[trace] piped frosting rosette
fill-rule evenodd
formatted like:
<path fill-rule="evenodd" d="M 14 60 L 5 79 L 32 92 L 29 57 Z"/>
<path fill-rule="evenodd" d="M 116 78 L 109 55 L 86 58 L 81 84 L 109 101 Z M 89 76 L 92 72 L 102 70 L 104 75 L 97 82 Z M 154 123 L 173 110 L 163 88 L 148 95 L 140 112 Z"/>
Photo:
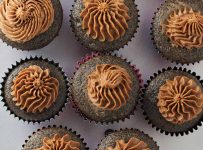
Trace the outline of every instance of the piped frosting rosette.
<path fill-rule="evenodd" d="M 32 113 L 41 112 L 46 108 L 48 109 L 55 101 L 58 95 L 59 85 L 59 84 L 58 80 L 50 76 L 50 72 L 49 69 L 44 70 L 39 67 L 40 66 L 33 65 L 20 71 L 16 77 L 13 82 L 13 86 L 11 88 L 12 90 L 13 100 L 15 103 L 15 105 L 20 107 L 21 109 Z"/>
<path fill-rule="evenodd" d="M 3 0 L 1 4 L 0 5 L 0 27 L 1 31 L 5 34 L 5 36 L 11 40 L 19 43 L 23 43 L 29 41 L 35 37 L 48 30 L 51 25 L 52 25 L 54 18 L 54 11 L 51 0 Z"/>

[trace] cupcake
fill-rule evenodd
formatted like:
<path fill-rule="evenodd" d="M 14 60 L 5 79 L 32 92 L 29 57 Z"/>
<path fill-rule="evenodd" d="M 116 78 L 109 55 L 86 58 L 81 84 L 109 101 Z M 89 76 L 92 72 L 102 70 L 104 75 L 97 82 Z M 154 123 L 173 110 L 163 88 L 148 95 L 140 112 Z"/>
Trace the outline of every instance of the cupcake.
<path fill-rule="evenodd" d="M 138 11 L 137 6 L 134 2 L 134 0 L 79 0 L 75 0 L 72 11 L 71 12 L 70 19 L 72 29 L 76 37 L 85 48 L 95 51 L 106 52 L 117 50 L 124 47 L 134 36 L 137 31 L 139 19 Z"/>
<path fill-rule="evenodd" d="M 98 146 L 98 149 L 96 150 L 125 150 L 129 149 L 136 150 L 159 150 L 159 147 L 153 139 L 143 132 L 140 131 L 136 129 L 122 129 L 118 131 L 114 131 L 106 136 L 101 142 Z"/>
<path fill-rule="evenodd" d="M 24 50 L 33 50 L 41 48 L 47 45 L 57 36 L 62 24 L 63 16 L 63 12 L 61 4 L 59 0 L 5 0 L 1 0 L 0 7 L 0 38 L 6 43 L 14 48 Z"/>
<path fill-rule="evenodd" d="M 193 72 L 185 70 L 187 69 L 176 68 L 172 68 L 164 69 L 156 74 L 152 77 L 150 79 L 147 83 L 148 83 L 143 91 L 142 100 L 142 107 L 144 111 L 144 115 L 146 115 L 146 120 L 148 120 L 150 124 L 158 130 L 162 133 L 174 135 L 175 134 L 176 136 L 181 135 L 188 134 L 189 132 L 193 132 L 194 129 L 197 130 L 197 126 L 202 124 L 200 123 L 203 119 L 203 81 Z"/>
<path fill-rule="evenodd" d="M 138 101 L 139 94 L 141 81 L 139 71 L 133 66 L 125 60 L 119 57 L 106 54 L 99 54 L 93 53 L 92 56 L 88 55 L 79 62 L 76 68 L 77 70 L 74 75 L 72 83 L 72 95 L 74 107 L 78 113 L 82 115 L 86 119 L 93 121 L 102 123 L 107 123 L 122 120 L 129 117 L 134 111 Z"/>
<path fill-rule="evenodd" d="M 203 2 L 199 0 L 167 0 L 158 10 L 155 14 L 152 25 L 153 25 L 152 30 L 152 34 L 155 45 L 161 55 L 166 58 L 173 62 L 184 64 L 199 62 L 203 59 Z"/>
<path fill-rule="evenodd" d="M 8 71 L 3 79 L 1 91 L 1 95 L 5 106 L 10 112 L 12 114 L 16 117 L 25 121 L 32 122 L 39 122 L 43 121 L 48 120 L 59 114 L 59 113 L 68 101 L 69 89 L 67 78 L 61 67 L 57 64 L 52 61 L 50 61 L 41 57 L 36 57 L 22 60 L 15 65 Z"/>
<path fill-rule="evenodd" d="M 87 146 L 86 148 L 86 143 L 84 143 L 84 139 L 81 138 L 80 135 L 76 134 L 76 132 L 71 129 L 67 129 L 67 127 L 63 128 L 62 126 L 58 127 L 54 126 L 49 126 L 46 128 L 44 127 L 36 132 L 34 132 L 30 137 L 29 135 L 29 139 L 25 141 L 25 144 L 24 144 L 22 149 L 25 150 L 66 150 L 88 150 Z"/>

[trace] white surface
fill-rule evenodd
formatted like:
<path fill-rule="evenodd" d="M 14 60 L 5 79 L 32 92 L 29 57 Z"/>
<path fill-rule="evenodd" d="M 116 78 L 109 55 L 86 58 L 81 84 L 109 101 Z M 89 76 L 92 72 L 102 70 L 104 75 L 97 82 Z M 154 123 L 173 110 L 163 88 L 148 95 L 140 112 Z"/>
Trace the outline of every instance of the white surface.
<path fill-rule="evenodd" d="M 175 137 L 167 136 L 158 132 L 144 121 L 144 117 L 141 113 L 140 110 L 136 111 L 136 115 L 122 122 L 113 124 L 115 125 L 105 126 L 91 124 L 87 121 L 85 121 L 75 113 L 69 104 L 60 115 L 50 122 L 45 122 L 39 125 L 37 124 L 28 124 L 15 118 L 7 112 L 1 101 L 0 104 L 0 150 L 20 150 L 21 146 L 30 134 L 43 126 L 52 125 L 54 124 L 66 126 L 75 130 L 82 135 L 90 148 L 90 150 L 94 150 L 100 141 L 104 136 L 103 134 L 105 130 L 111 128 L 115 129 L 124 128 L 138 128 L 153 137 L 158 143 L 160 150 L 203 150 L 203 127 L 199 127 L 198 131 L 183 137 Z M 64 69 L 68 76 L 72 76 L 77 59 L 78 60 L 86 53 L 91 51 L 85 51 L 76 40 L 70 28 L 69 17 L 71 6 L 73 4 L 73 0 L 61 0 L 64 12 L 64 18 L 63 25 L 58 37 L 50 44 L 46 47 L 42 49 L 30 52 L 26 52 L 18 51 L 9 47 L 4 43 L 0 42 L 0 76 L 3 76 L 8 67 L 9 67 L 17 61 L 28 56 L 42 55 L 60 63 L 60 64 Z M 161 58 L 157 53 L 152 43 L 150 35 L 150 25 L 154 12 L 163 0 L 136 0 L 136 2 L 140 11 L 140 21 L 138 32 L 135 37 L 124 50 L 120 50 L 120 53 L 125 56 L 140 68 L 144 81 L 146 82 L 150 75 L 162 68 L 175 65 Z M 194 71 L 203 78 L 203 61 L 201 63 L 185 67 Z"/>

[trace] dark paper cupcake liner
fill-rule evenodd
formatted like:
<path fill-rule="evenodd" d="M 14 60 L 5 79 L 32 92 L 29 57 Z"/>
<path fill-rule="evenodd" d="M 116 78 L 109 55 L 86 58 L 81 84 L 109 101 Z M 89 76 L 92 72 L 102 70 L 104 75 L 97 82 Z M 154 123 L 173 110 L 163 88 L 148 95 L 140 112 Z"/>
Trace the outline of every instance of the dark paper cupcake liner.
<path fill-rule="evenodd" d="M 128 63 L 133 69 L 136 75 L 139 80 L 139 87 L 141 92 L 143 80 L 141 78 L 140 70 L 136 68 L 136 65 L 132 65 L 130 61 L 126 61 L 128 60 L 122 56 L 118 56 L 115 54 L 109 53 L 105 53 L 93 52 L 90 54 L 88 54 L 79 61 L 78 61 L 76 66 L 75 67 L 76 71 L 78 70 L 80 66 L 89 60 L 95 57 L 104 55 L 108 55 L 118 57 L 122 59 Z M 101 125 L 105 125 L 112 124 L 116 122 L 118 123 L 120 121 L 124 122 L 126 118 L 127 119 L 131 119 L 129 118 L 135 114 L 135 111 L 138 106 L 139 100 L 139 96 L 134 108 L 129 115 L 128 114 L 125 118 L 121 119 L 118 119 L 113 121 L 107 122 L 96 121 L 92 119 L 86 115 L 78 108 L 77 104 L 74 99 L 73 95 L 72 93 L 71 98 L 72 106 L 76 113 L 80 115 L 84 120 L 88 120 L 90 123 L 94 122 L 96 124 L 100 123 Z M 72 79 L 71 81 L 71 88 L 72 86 Z M 75 71 L 74 74 L 75 76 Z"/>
<path fill-rule="evenodd" d="M 144 86 L 144 87 L 141 91 L 140 98 L 141 108 L 143 112 L 144 117 L 145 115 L 145 119 L 148 123 L 148 124 L 152 126 L 152 128 L 154 128 L 161 133 L 164 133 L 166 135 L 176 136 L 180 136 L 180 135 L 182 136 L 186 134 L 187 136 L 189 133 L 193 133 L 194 130 L 198 130 L 198 126 L 202 126 L 203 118 L 203 114 L 200 118 L 196 124 L 196 125 L 193 126 L 187 129 L 187 131 L 172 132 L 166 131 L 158 127 L 156 124 L 152 123 L 152 122 L 148 116 L 144 108 L 144 104 L 143 102 L 145 99 L 146 88 L 149 86 L 150 82 L 154 79 L 160 74 L 165 72 L 166 71 L 172 71 L 170 70 L 181 71 L 187 73 L 193 76 L 199 81 L 202 86 L 203 86 L 203 80 L 200 80 L 200 76 L 196 75 L 196 73 L 191 71 L 192 70 L 187 70 L 186 68 L 178 67 L 180 68 L 176 67 L 168 67 L 168 68 L 160 70 L 156 73 L 153 74 L 153 76 L 150 76 L 150 80 L 147 80 L 147 82 Z"/>
<path fill-rule="evenodd" d="M 8 38 L 6 37 L 4 33 L 0 31 L 0 37 L 3 42 L 8 46 L 12 47 L 12 49 L 20 50 L 25 51 L 30 51 L 39 49 L 44 47 L 51 43 L 59 34 L 59 32 L 61 28 L 63 20 L 63 11 L 62 6 L 60 2 L 60 0 L 51 0 L 55 11 L 55 14 L 53 23 L 48 30 L 43 33 L 39 35 L 38 35 L 29 41 L 28 41 L 24 43 L 19 43 L 12 41 Z M 36 44 L 37 42 L 37 46 Z M 0 0 L 1 1 L 3 0 Z"/>
<path fill-rule="evenodd" d="M 39 124 L 40 122 L 47 121 L 47 120 L 50 121 L 50 120 L 55 118 L 55 116 L 59 116 L 59 113 L 63 111 L 63 109 L 69 101 L 70 93 L 70 83 L 68 78 L 62 68 L 63 67 L 60 67 L 59 63 L 56 63 L 52 60 L 50 60 L 46 58 L 35 56 L 36 57 L 32 57 L 19 60 L 21 61 L 16 61 L 16 63 L 14 66 L 12 63 L 12 67 L 7 69 L 9 70 L 6 72 L 4 77 L 2 77 L 3 79 L 0 90 L 1 92 L 2 101 L 4 104 L 3 106 L 7 108 L 7 109 L 5 110 L 10 112 L 10 115 L 14 115 L 14 118 L 18 118 L 19 120 L 23 120 L 24 122 L 28 122 L 28 125 L 31 121 L 34 125 L 34 123 L 38 123 Z M 60 108 L 57 113 L 54 114 L 50 117 L 48 117 L 45 119 L 40 120 L 26 119 L 20 116 L 16 115 L 14 111 L 11 109 L 10 109 L 8 104 L 5 98 L 5 84 L 8 78 L 8 77 L 12 71 L 13 70 L 22 64 L 27 62 L 29 61 L 33 61 L 36 60 L 43 61 L 45 62 L 52 65 L 58 69 L 63 77 L 64 82 L 65 81 L 64 85 L 66 86 L 66 90 L 63 91 L 67 91 L 64 94 L 66 101 Z M 14 103 L 11 105 L 15 105 Z M 19 109 L 20 111 L 20 108 Z"/>
<path fill-rule="evenodd" d="M 79 134 L 75 131 L 70 128 L 69 129 L 65 126 L 64 128 L 61 124 L 60 126 L 54 125 L 49 125 L 46 127 L 42 127 L 42 128 L 37 130 L 37 131 L 32 133 L 32 135 L 30 135 L 29 134 L 28 139 L 25 140 L 23 146 L 22 144 L 22 148 L 23 150 L 25 146 L 29 140 L 32 136 L 33 135 L 42 130 L 50 128 L 58 128 L 67 130 L 67 131 L 72 133 L 73 134 L 77 136 L 77 138 L 81 140 L 83 145 L 84 145 L 86 150 L 90 150 L 89 149 L 87 146 L 87 144 L 84 140 L 84 138 L 82 138 L 80 134 Z"/>
<path fill-rule="evenodd" d="M 171 61 L 169 62 L 174 63 L 178 65 L 179 64 L 184 65 L 188 65 L 192 64 L 192 65 L 197 64 L 201 61 L 197 61 L 188 63 L 183 63 L 177 60 L 173 60 L 170 58 L 164 55 L 164 53 L 160 51 L 161 50 L 157 47 L 154 37 L 154 30 L 153 32 L 154 25 L 154 21 L 157 13 L 159 12 L 160 8 L 161 7 L 168 1 L 166 0 L 157 8 L 157 9 L 154 13 L 154 17 L 152 19 L 150 31 L 151 30 L 150 36 L 151 34 L 151 39 L 155 48 L 160 56 L 168 61 Z"/>
<path fill-rule="evenodd" d="M 136 133 L 141 134 L 148 138 L 148 140 L 153 141 L 155 146 L 156 150 L 159 150 L 159 147 L 156 141 L 150 136 L 142 131 L 138 129 L 132 128 L 126 128 L 122 129 L 122 128 L 118 130 L 107 129 L 104 133 L 105 137 L 104 135 L 104 139 L 103 137 L 100 142 L 97 146 L 98 147 L 100 147 L 102 141 L 109 135 L 115 132 L 128 130 Z"/>
<path fill-rule="evenodd" d="M 98 52 L 107 52 L 118 51 L 118 50 L 123 48 L 128 45 L 128 43 L 132 41 L 132 40 L 135 36 L 135 34 L 136 34 L 139 27 L 140 19 L 139 21 L 140 16 L 138 6 L 139 5 L 135 4 L 135 0 L 132 0 L 135 5 L 135 7 L 137 11 L 137 25 L 135 30 L 134 31 L 133 35 L 129 37 L 127 42 L 124 42 L 126 43 L 122 46 L 118 46 L 115 48 L 111 50 L 110 49 L 106 50 L 102 50 L 90 49 L 86 44 L 84 41 L 82 41 L 76 33 L 76 30 L 74 25 L 73 16 L 73 9 L 75 6 L 77 0 L 74 0 L 74 4 L 72 6 L 71 13 L 69 17 L 70 17 L 70 26 L 72 30 L 72 31 L 74 34 L 77 41 L 81 43 L 81 44 L 86 50 L 90 50 Z"/>

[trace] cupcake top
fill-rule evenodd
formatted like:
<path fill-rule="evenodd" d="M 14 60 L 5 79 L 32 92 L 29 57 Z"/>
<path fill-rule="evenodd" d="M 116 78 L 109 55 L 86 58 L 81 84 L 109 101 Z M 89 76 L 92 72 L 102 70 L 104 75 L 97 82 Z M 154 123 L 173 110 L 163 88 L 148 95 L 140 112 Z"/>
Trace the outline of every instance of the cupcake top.
<path fill-rule="evenodd" d="M 98 146 L 98 149 L 96 150 L 158 150 L 159 148 L 154 140 L 150 137 L 144 133 L 138 130 L 134 129 L 122 129 L 118 131 L 113 131 L 106 136 L 101 142 Z"/>
<path fill-rule="evenodd" d="M 82 19 L 82 30 L 86 30 L 86 34 L 90 36 L 94 39 L 96 39 L 102 42 L 103 41 L 112 41 L 116 40 L 121 37 L 125 34 L 125 30 L 128 29 L 128 24 L 127 22 L 130 18 L 129 13 L 128 15 L 129 8 L 125 5 L 124 0 L 103 0 L 105 1 L 97 0 L 83 0 L 83 3 L 85 7 L 82 11 L 80 15 Z"/>
<path fill-rule="evenodd" d="M 35 149 L 38 150 L 54 150 L 52 149 L 57 150 L 80 150 L 80 143 L 73 140 L 71 140 L 71 136 L 68 134 L 66 134 L 61 137 L 59 136 L 61 135 L 56 134 L 51 138 L 45 137 L 43 140 L 43 146 L 40 148 Z"/>
<path fill-rule="evenodd" d="M 86 144 L 80 136 L 76 132 L 66 128 L 53 126 L 49 126 L 46 128 L 44 127 L 36 132 L 35 132 L 27 139 L 25 144 L 23 146 L 23 150 L 87 150 Z"/>
<path fill-rule="evenodd" d="M 137 6 L 134 2 L 134 0 L 76 0 L 73 6 L 73 10 L 71 12 L 71 26 L 77 38 L 81 44 L 85 46 L 85 48 L 90 50 L 97 51 L 107 52 L 111 51 L 118 50 L 126 45 L 134 36 L 137 31 L 139 19 L 138 11 Z"/>
<path fill-rule="evenodd" d="M 75 106 L 81 115 L 91 121 L 101 122 L 102 123 L 106 123 L 120 120 L 129 117 L 133 112 L 137 104 L 138 100 L 138 96 L 140 88 L 140 76 L 137 70 L 132 66 L 124 60 L 119 57 L 109 55 L 105 55 L 101 54 L 101 55 L 93 57 L 88 59 L 80 65 L 74 76 L 73 81 L 73 97 Z"/>
<path fill-rule="evenodd" d="M 116 140 L 116 144 L 113 148 L 112 146 L 107 147 L 107 149 L 105 150 L 129 150 L 133 149 L 140 150 L 150 150 L 148 147 L 148 145 L 146 143 L 135 137 L 131 137 L 126 143 L 123 139 L 119 140 Z"/>
<path fill-rule="evenodd" d="M 202 1 L 196 0 L 191 1 L 191 0 L 168 0 L 163 3 L 155 14 L 155 16 L 153 19 L 153 24 L 152 33 L 155 44 L 161 55 L 173 62 L 184 64 L 188 64 L 197 62 L 203 60 L 203 5 Z"/>
<path fill-rule="evenodd" d="M 200 11 L 194 11 L 191 7 L 187 8 L 188 7 L 184 7 L 173 11 L 170 15 L 167 20 L 167 22 L 163 27 L 165 26 L 165 33 L 171 41 L 172 46 L 174 47 L 178 47 L 190 49 L 195 48 L 202 48 L 203 46 L 203 16 Z"/>
<path fill-rule="evenodd" d="M 13 100 L 19 108 L 28 112 L 36 113 L 37 112 L 41 112 L 46 108 L 48 109 L 55 101 L 58 95 L 59 85 L 59 83 L 57 79 L 50 76 L 50 70 L 48 69 L 43 70 L 43 69 L 38 66 L 34 65 L 33 65 L 26 68 L 19 72 L 15 79 L 13 81 L 13 86 L 11 87 L 12 91 L 11 95 L 13 96 Z"/>
<path fill-rule="evenodd" d="M 196 128 L 199 124 L 203 115 L 203 90 L 202 81 L 199 81 L 199 78 L 195 76 L 195 73 L 191 73 L 190 71 L 175 68 L 168 68 L 167 70 L 159 71 L 159 74 L 155 74 L 155 77 L 151 79 L 145 87 L 143 98 L 143 105 L 144 113 L 147 117 L 151 124 L 161 130 L 163 132 L 164 130 L 166 134 L 170 133 L 172 136 L 175 132 L 176 135 L 187 133 L 188 135 L 188 131 L 193 131 L 193 128 L 197 129 Z M 154 119 L 158 117 L 160 119 Z"/>
<path fill-rule="evenodd" d="M 162 115 L 166 120 L 171 122 L 175 124 L 182 124 L 195 118 L 202 112 L 203 106 L 203 92 L 201 88 L 194 80 L 189 78 L 185 76 L 175 76 L 173 80 L 166 80 L 166 83 L 160 87 L 158 95 L 158 100 L 157 105 L 159 108 L 159 110 Z"/>
<path fill-rule="evenodd" d="M 88 83 L 87 88 L 89 97 L 93 104 L 94 104 L 98 107 L 103 109 L 112 110 L 118 109 L 122 106 L 125 105 L 126 101 L 128 101 L 129 97 L 129 93 L 132 87 L 132 83 L 131 78 L 125 69 L 120 67 L 120 66 L 108 64 L 102 64 L 96 66 L 96 70 L 89 75 L 88 78 Z"/>
<path fill-rule="evenodd" d="M 2 87 L 1 91 L 4 103 L 7 108 L 14 116 L 29 122 L 39 122 L 43 121 L 48 120 L 56 115 L 60 112 L 67 102 L 68 98 L 69 86 L 67 78 L 62 70 L 59 65 L 53 62 L 46 59 L 35 57 L 36 58 L 31 58 L 18 62 L 16 66 L 14 64 L 7 74 L 2 83 Z"/>
<path fill-rule="evenodd" d="M 35 37 L 48 30 L 51 25 L 52 25 L 54 18 L 54 8 L 53 8 L 51 0 L 37 0 L 39 1 L 31 0 L 3 0 L 0 5 L 0 27 L 1 31 L 5 34 L 5 36 L 11 40 L 19 43 L 23 43 L 29 41 Z"/>

